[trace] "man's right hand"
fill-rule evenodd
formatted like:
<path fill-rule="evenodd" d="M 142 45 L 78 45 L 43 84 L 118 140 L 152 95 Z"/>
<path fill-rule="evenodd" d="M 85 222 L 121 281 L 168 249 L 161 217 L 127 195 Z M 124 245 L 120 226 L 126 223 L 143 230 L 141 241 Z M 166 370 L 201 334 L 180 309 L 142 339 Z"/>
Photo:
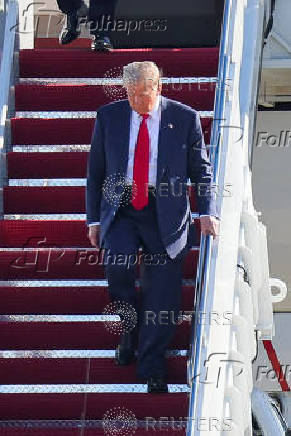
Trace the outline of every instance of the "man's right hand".
<path fill-rule="evenodd" d="M 88 227 L 88 237 L 90 241 L 91 245 L 97 248 L 99 248 L 99 226 L 97 223 L 96 225 L 92 225 Z"/>

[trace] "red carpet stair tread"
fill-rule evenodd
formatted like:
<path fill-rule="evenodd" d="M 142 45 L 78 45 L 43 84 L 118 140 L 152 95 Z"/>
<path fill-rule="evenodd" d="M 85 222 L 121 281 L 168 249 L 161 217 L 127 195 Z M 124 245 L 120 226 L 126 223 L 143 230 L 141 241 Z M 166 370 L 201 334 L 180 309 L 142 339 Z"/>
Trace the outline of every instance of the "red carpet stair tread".
<path fill-rule="evenodd" d="M 72 81 L 71 83 L 62 83 L 60 84 L 50 83 L 46 85 L 44 83 L 38 84 L 17 84 L 15 87 L 15 111 L 94 111 L 101 105 L 111 102 L 110 87 L 104 87 L 100 85 L 88 85 L 80 83 L 77 84 Z M 215 83 L 199 83 L 187 83 L 163 84 L 163 96 L 180 101 L 185 104 L 192 105 L 195 101 L 195 109 L 203 111 L 213 106 L 214 99 Z M 118 89 L 116 92 L 120 99 L 125 97 L 125 92 L 123 87 L 114 85 L 114 89 Z"/>
<path fill-rule="evenodd" d="M 64 359 L 56 358 L 34 358 L 28 359 L 22 358 L 6 359 L 0 358 L 1 371 L 0 376 L 0 384 L 48 384 L 83 384 L 86 380 L 86 374 L 88 363 L 88 359 L 84 358 L 68 358 Z M 133 363 L 128 366 L 117 366 L 114 358 L 90 358 L 90 371 L 89 384 L 117 384 L 140 383 L 135 373 L 135 364 Z M 186 363 L 187 357 L 170 357 L 167 359 L 168 365 L 168 379 L 169 383 L 186 384 Z"/>
<path fill-rule="evenodd" d="M 109 55 L 106 53 L 97 55 L 87 50 L 64 50 L 54 49 L 50 50 L 46 49 L 22 50 L 19 57 L 20 67 L 20 77 L 27 78 L 40 77 L 68 78 L 75 77 L 86 78 L 103 77 L 111 71 L 113 75 L 120 73 L 122 66 L 130 62 L 147 60 L 156 62 L 162 70 L 164 77 L 215 77 L 217 74 L 218 58 L 219 52 L 218 48 L 191 48 L 189 49 L 147 49 L 135 50 L 119 49 L 115 50 Z"/>
<path fill-rule="evenodd" d="M 85 187 L 79 186 L 27 186 L 4 186 L 3 192 L 4 214 L 51 214 L 53 213 L 58 214 L 85 214 Z M 193 212 L 196 210 L 196 204 L 194 195 L 191 196 L 191 208 Z"/>
<path fill-rule="evenodd" d="M 101 279 L 105 278 L 105 274 L 102 255 L 93 247 L 90 249 L 48 248 L 27 250 L 25 251 L 21 249 L 10 251 L 0 251 L 0 280 L 27 280 L 78 279 Z M 198 252 L 194 250 L 190 250 L 187 254 L 183 264 L 183 274 L 185 279 L 192 279 L 195 273 L 198 259 Z M 136 270 L 139 271 L 139 263 Z"/>
<path fill-rule="evenodd" d="M 80 434 L 83 436 L 104 436 L 105 434 L 102 425 L 100 429 L 86 429 L 80 433 L 80 428 L 73 429 L 63 428 L 62 429 L 54 428 L 51 430 L 41 428 L 26 429 L 20 428 L 0 429 L 1 436 L 80 436 Z M 166 424 L 160 423 L 157 419 L 155 425 L 156 429 L 152 431 L 154 431 L 157 436 L 168 436 L 171 434 L 171 430 L 168 428 L 164 429 Z M 174 435 L 186 435 L 185 431 L 179 427 L 182 425 L 179 421 L 177 425 L 172 431 Z M 137 429 L 134 433 L 135 436 L 149 436 L 149 429 Z M 159 424 L 161 427 L 161 431 L 159 428 Z"/>
<path fill-rule="evenodd" d="M 154 395 L 149 395 L 146 393 L 128 393 L 125 395 L 121 393 L 93 393 L 88 394 L 86 419 L 100 419 L 109 409 L 122 406 L 133 412 L 138 420 L 147 417 L 158 418 L 164 416 L 174 417 L 178 418 L 187 416 L 187 394 L 181 393 Z M 44 394 L 25 394 L 0 395 L 0 401 L 1 419 L 79 419 L 83 409 L 84 397 L 84 393 L 64 394 L 56 394 L 52 393 Z"/>
<path fill-rule="evenodd" d="M 16 118 L 12 118 L 11 121 L 12 141 L 13 145 L 48 145 L 77 144 L 90 144 L 95 120 L 94 118 L 74 119 L 46 119 Z M 212 119 L 208 118 L 202 118 L 201 121 L 203 131 L 205 135 L 205 144 L 209 143 Z"/>
<path fill-rule="evenodd" d="M 0 349 L 11 350 L 35 350 L 48 349 L 93 350 L 99 349 L 104 350 L 114 349 L 118 343 L 118 336 L 111 333 L 100 321 L 94 322 L 50 322 L 38 321 L 30 322 L 22 322 L 0 321 Z M 169 349 L 187 349 L 189 346 L 189 336 L 190 326 L 188 321 L 184 321 L 182 324 L 178 325 L 175 335 L 170 345 Z"/>
<path fill-rule="evenodd" d="M 0 313 L 4 315 L 23 314 L 31 315 L 32 314 L 75 315 L 96 315 L 96 313 L 102 313 L 104 309 L 110 302 L 108 291 L 108 286 L 57 286 L 47 287 L 41 286 L 37 287 L 5 286 L 0 286 L 0 298 L 1 300 Z M 194 296 L 194 286 L 188 285 L 182 286 L 182 297 L 181 310 L 188 311 L 192 307 Z M 136 292 L 140 292 L 140 287 L 136 287 Z"/>
<path fill-rule="evenodd" d="M 0 221 L 0 238 L 2 247 L 41 247 L 68 247 L 68 240 L 70 243 L 70 247 L 91 247 L 87 234 L 87 229 L 84 221 L 78 220 L 9 220 L 8 219 Z M 199 219 L 195 219 L 194 223 L 197 228 L 197 231 L 200 231 Z"/>
<path fill-rule="evenodd" d="M 7 155 L 8 177 L 12 179 L 37 179 L 44 178 L 48 179 L 59 178 L 63 179 L 70 178 L 86 178 L 86 169 L 88 154 L 88 152 L 9 152 Z"/>

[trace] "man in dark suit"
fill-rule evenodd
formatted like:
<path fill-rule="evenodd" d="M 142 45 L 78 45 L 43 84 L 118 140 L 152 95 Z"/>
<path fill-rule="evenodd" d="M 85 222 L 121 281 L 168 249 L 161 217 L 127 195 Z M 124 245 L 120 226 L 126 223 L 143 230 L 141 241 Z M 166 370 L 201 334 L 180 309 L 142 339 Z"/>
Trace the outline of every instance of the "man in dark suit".
<path fill-rule="evenodd" d="M 212 167 L 207 156 L 198 112 L 188 106 L 161 96 L 161 81 L 159 69 L 154 62 L 132 62 L 124 67 L 123 80 L 127 91 L 128 99 L 115 102 L 99 107 L 93 133 L 87 171 L 86 205 L 88 236 L 92 245 L 104 249 L 104 260 L 111 299 L 118 300 L 131 305 L 137 310 L 135 287 L 136 262 L 116 262 L 117 255 L 122 255 L 128 260 L 137 255 L 141 246 L 144 254 L 141 270 L 142 307 L 139 316 L 138 329 L 122 334 L 116 353 L 117 364 L 128 364 L 134 357 L 134 334 L 138 335 L 138 350 L 137 375 L 148 382 L 148 392 L 167 392 L 165 353 L 175 331 L 179 313 L 182 281 L 182 262 L 189 249 L 195 242 L 195 229 L 192 222 L 187 185 L 188 178 L 195 184 L 202 233 L 217 236 L 218 224 L 214 192 L 212 188 Z M 100 235 L 98 226 L 100 220 Z"/>
<path fill-rule="evenodd" d="M 61 11 L 66 14 L 66 23 L 60 35 L 59 40 L 60 44 L 68 44 L 80 36 L 79 22 L 79 18 L 88 16 L 88 18 L 90 25 L 90 32 L 93 36 L 91 47 L 92 51 L 108 51 L 113 48 L 109 37 L 108 36 L 108 31 L 98 28 L 98 18 L 103 16 L 109 17 L 113 19 L 115 10 L 116 0 L 90 0 L 89 11 L 88 14 L 87 6 L 84 2 L 84 0 L 56 0 Z"/>

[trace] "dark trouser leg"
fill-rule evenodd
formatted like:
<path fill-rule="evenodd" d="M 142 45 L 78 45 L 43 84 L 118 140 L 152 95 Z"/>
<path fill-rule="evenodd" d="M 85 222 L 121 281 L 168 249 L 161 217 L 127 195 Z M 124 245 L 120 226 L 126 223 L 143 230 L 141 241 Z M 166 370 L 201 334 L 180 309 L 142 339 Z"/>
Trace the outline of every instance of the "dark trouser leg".
<path fill-rule="evenodd" d="M 59 37 L 59 41 L 62 45 L 71 43 L 73 41 L 80 35 L 80 30 L 78 12 L 82 5 L 85 7 L 83 0 L 57 0 L 59 7 L 64 14 L 65 12 L 66 16 L 64 25 Z"/>
<path fill-rule="evenodd" d="M 90 0 L 89 13 L 88 17 L 90 25 L 90 33 L 93 35 L 97 35 L 101 37 L 107 36 L 110 37 L 111 30 L 113 26 L 113 22 L 115 14 L 115 11 L 117 0 Z"/>
<path fill-rule="evenodd" d="M 118 300 L 123 303 L 127 303 L 131 305 L 136 309 L 135 277 L 135 267 L 132 266 L 128 267 L 123 265 L 119 265 L 115 263 L 109 263 L 109 264 L 105 266 L 106 272 L 106 276 L 108 281 L 109 291 L 111 301 L 115 301 Z M 112 256 L 111 252 L 108 257 Z"/>
<path fill-rule="evenodd" d="M 187 252 L 173 260 L 168 256 L 161 240 L 156 213 L 155 198 L 150 194 L 149 203 L 143 210 L 137 211 L 130 205 L 120 209 L 117 213 L 110 229 L 105 237 L 105 249 L 110 249 L 109 254 L 124 253 L 131 255 L 137 254 L 140 243 L 143 247 L 143 258 L 144 262 L 141 266 L 142 307 L 139 316 L 139 337 L 137 374 L 144 379 L 151 375 L 166 375 L 165 352 L 177 328 L 177 320 L 180 308 L 182 277 L 182 266 L 184 257 Z M 135 305 L 136 300 L 134 290 L 134 267 L 120 266 L 113 262 L 105 267 L 109 285 L 109 290 L 111 297 Z"/>
<path fill-rule="evenodd" d="M 142 307 L 140 321 L 138 357 L 138 366 L 137 370 L 139 377 L 146 378 L 151 375 L 166 376 L 167 370 L 164 357 L 168 346 L 173 337 L 177 327 L 181 296 L 182 276 L 182 261 L 175 262 L 168 258 L 164 265 L 145 265 L 144 270 L 142 284 Z"/>
<path fill-rule="evenodd" d="M 175 259 L 171 259 L 167 253 L 161 239 L 157 218 L 155 197 L 149 193 L 149 204 L 139 222 L 139 230 L 142 240 L 144 259 L 141 284 L 142 290 L 142 309 L 140 315 L 138 357 L 137 373 L 142 378 L 147 378 L 152 375 L 166 376 L 165 353 L 173 337 L 177 327 L 181 299 L 182 273 L 183 260 L 187 250 L 180 256 Z"/>
<path fill-rule="evenodd" d="M 105 237 L 104 246 L 104 263 L 111 301 L 119 300 L 124 303 L 132 305 L 137 312 L 135 285 L 136 274 L 135 273 L 140 242 L 134 221 L 128 216 L 126 207 L 121 207 L 117 212 L 113 221 Z"/>
<path fill-rule="evenodd" d="M 71 12 L 75 11 L 80 8 L 83 2 L 81 1 L 83 0 L 57 0 L 57 3 L 59 8 L 63 13 L 67 14 Z"/>

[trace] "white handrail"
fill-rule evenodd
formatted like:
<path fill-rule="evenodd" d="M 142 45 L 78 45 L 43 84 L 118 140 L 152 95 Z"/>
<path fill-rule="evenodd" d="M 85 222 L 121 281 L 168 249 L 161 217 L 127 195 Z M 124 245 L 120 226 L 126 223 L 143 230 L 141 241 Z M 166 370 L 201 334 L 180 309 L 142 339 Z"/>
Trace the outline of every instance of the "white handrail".
<path fill-rule="evenodd" d="M 264 436 L 272 435 L 281 436 L 285 436 L 286 434 L 287 426 L 281 416 L 279 411 L 272 405 L 272 401 L 268 395 L 257 388 L 254 388 L 252 394 L 252 402 L 253 412 L 255 416 L 256 420 L 261 431 Z"/>
<path fill-rule="evenodd" d="M 272 294 L 272 303 L 278 303 L 282 301 L 286 298 L 287 294 L 287 288 L 286 283 L 281 280 L 277 278 L 269 278 L 269 285 L 271 288 L 273 287 L 278 289 L 280 291 L 276 294 Z"/>
<path fill-rule="evenodd" d="M 272 304 L 274 297 L 271 292 L 265 227 L 259 222 L 253 206 L 250 165 L 261 56 L 264 34 L 265 0 L 227 0 L 225 4 L 224 24 L 220 54 L 220 64 L 225 71 L 223 83 L 219 74 L 218 95 L 224 90 L 223 100 L 219 99 L 220 109 L 219 141 L 212 143 L 217 147 L 213 151 L 218 189 L 221 193 L 226 183 L 232 186 L 232 196 L 227 198 L 217 198 L 218 209 L 221 215 L 219 237 L 213 241 L 202 238 L 201 254 L 199 260 L 197 281 L 201 296 L 195 303 L 196 310 L 200 309 L 199 303 L 207 314 L 229 312 L 233 314 L 231 324 L 220 326 L 205 325 L 200 329 L 194 322 L 192 334 L 197 336 L 193 341 L 191 350 L 192 358 L 189 363 L 188 381 L 191 387 L 189 422 L 187 436 L 202 436 L 206 430 L 193 425 L 200 419 L 209 420 L 214 417 L 221 423 L 227 418 L 231 419 L 231 434 L 244 436 L 252 434 L 251 403 L 251 394 L 253 386 L 252 373 L 252 362 L 256 352 L 255 331 L 259 330 L 262 339 L 273 335 L 273 321 Z M 219 383 L 206 382 L 201 376 L 206 362 L 210 366 L 210 356 L 225 356 L 221 359 L 212 360 L 219 374 Z M 243 370 L 240 375 L 235 373 L 235 366 L 239 363 L 231 358 L 235 355 L 240 360 Z M 282 283 L 277 282 L 281 299 L 285 292 Z M 224 428 L 215 434 L 230 434 Z M 214 120 L 213 129 L 217 132 L 218 120 Z M 244 277 L 237 265 L 244 269 Z M 201 282 L 204 288 L 202 294 L 200 290 Z"/>
<path fill-rule="evenodd" d="M 5 24 L 4 39 L 2 56 L 0 74 L 0 145 L 1 152 L 3 152 L 4 143 L 5 125 L 8 109 L 8 105 L 10 88 L 11 74 L 13 63 L 14 48 L 15 38 L 15 30 L 17 22 L 18 8 L 18 4 L 16 0 L 11 0 L 7 2 L 7 10 Z"/>

